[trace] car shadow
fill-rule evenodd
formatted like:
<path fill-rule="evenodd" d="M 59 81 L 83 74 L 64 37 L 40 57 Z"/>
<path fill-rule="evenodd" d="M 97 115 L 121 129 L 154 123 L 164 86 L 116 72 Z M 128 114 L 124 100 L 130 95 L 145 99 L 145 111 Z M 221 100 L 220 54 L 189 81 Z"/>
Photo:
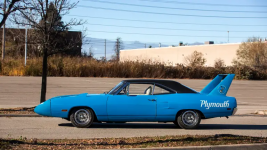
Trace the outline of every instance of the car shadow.
<path fill-rule="evenodd" d="M 170 123 L 161 124 L 159 123 L 95 123 L 89 128 L 120 128 L 139 129 L 141 128 L 146 129 L 178 129 L 180 128 L 175 125 Z M 209 130 L 226 129 L 245 130 L 267 130 L 267 125 L 251 125 L 245 124 L 247 125 L 239 124 L 200 124 L 198 128 L 195 130 Z M 75 127 L 70 123 L 60 123 L 62 124 L 58 124 L 58 126 L 67 127 Z"/>

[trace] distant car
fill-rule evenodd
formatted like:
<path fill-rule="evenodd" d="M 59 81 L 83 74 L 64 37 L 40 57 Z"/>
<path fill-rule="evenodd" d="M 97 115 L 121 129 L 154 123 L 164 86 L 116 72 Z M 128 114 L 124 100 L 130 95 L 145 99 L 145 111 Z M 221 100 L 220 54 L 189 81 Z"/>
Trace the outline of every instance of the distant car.
<path fill-rule="evenodd" d="M 186 129 L 190 129 L 197 128 L 201 120 L 204 119 L 218 117 L 227 117 L 235 114 L 237 110 L 237 103 L 235 98 L 226 96 L 228 90 L 235 75 L 231 74 L 226 75 L 221 74 L 216 76 L 202 91 L 198 92 L 175 81 L 167 80 L 142 79 L 132 80 L 124 80 L 122 81 L 108 92 L 101 94 L 84 94 L 60 96 L 52 98 L 38 105 L 34 110 L 36 113 L 45 116 L 58 117 L 70 120 L 75 127 L 83 128 L 91 126 L 93 122 L 143 122 L 171 122 L 180 127 Z"/>

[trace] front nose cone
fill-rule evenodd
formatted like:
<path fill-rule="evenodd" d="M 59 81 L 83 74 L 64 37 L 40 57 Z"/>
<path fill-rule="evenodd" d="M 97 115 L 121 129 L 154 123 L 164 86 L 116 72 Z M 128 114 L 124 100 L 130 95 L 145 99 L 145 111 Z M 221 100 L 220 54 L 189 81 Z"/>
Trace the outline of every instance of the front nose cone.
<path fill-rule="evenodd" d="M 45 116 L 51 116 L 51 100 L 48 100 L 38 105 L 34 110 L 34 112 L 40 115 Z"/>

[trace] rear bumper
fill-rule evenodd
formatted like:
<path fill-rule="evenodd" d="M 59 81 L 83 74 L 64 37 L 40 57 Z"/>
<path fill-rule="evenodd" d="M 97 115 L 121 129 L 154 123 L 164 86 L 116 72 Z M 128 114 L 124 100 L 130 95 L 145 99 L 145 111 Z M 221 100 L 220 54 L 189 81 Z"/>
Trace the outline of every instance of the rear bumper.
<path fill-rule="evenodd" d="M 235 115 L 236 111 L 237 113 L 238 108 L 234 108 L 233 111 L 232 115 Z"/>

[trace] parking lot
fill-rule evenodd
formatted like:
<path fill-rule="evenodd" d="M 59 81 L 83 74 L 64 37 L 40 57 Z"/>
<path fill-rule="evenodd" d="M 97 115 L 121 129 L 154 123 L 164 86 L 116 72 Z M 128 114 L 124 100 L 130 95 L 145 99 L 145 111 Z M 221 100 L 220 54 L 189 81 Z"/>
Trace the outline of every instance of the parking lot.
<path fill-rule="evenodd" d="M 38 105 L 40 100 L 41 82 L 41 77 L 8 77 L 0 77 L 0 108 L 21 107 L 30 107 Z M 47 99 L 51 98 L 55 96 L 64 95 L 76 94 L 83 93 L 102 93 L 108 91 L 124 78 L 88 78 L 66 77 L 48 77 Z M 227 95 L 236 97 L 237 99 L 239 109 L 237 114 L 245 114 L 254 112 L 256 110 L 267 109 L 267 81 L 256 81 L 238 80 L 234 80 Z M 184 79 L 173 79 L 198 91 L 204 88 L 211 80 Z"/>

